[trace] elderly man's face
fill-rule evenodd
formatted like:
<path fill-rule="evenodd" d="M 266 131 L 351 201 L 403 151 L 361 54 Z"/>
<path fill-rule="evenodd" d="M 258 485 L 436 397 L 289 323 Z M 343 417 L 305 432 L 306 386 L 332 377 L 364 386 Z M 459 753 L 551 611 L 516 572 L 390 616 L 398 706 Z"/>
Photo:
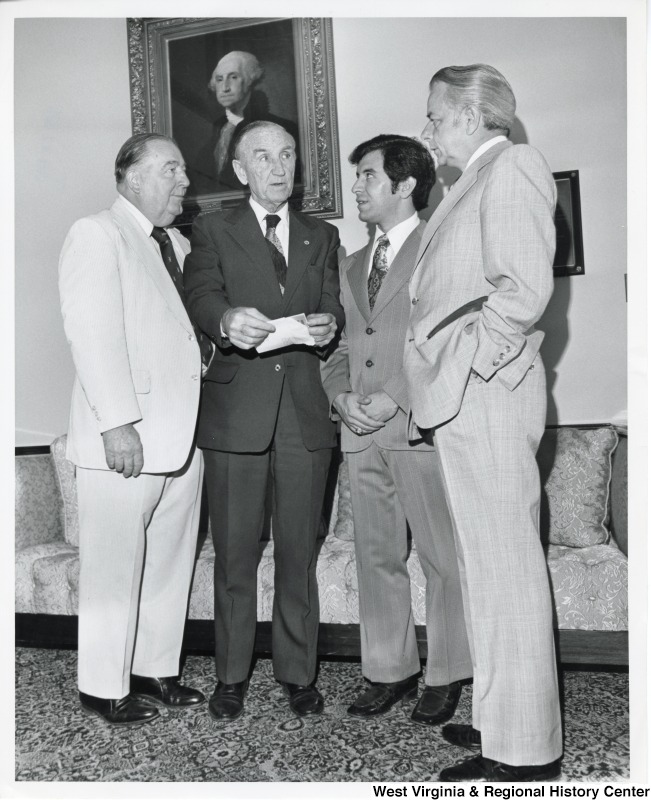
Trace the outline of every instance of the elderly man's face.
<path fill-rule="evenodd" d="M 217 101 L 222 107 L 241 112 L 246 105 L 250 97 L 251 83 L 243 60 L 238 56 L 226 55 L 218 64 L 215 71 L 216 95 Z"/>
<path fill-rule="evenodd" d="M 148 143 L 146 154 L 133 168 L 137 182 L 138 191 L 134 195 L 132 201 L 139 209 L 154 225 L 162 227 L 170 225 L 181 212 L 183 199 L 189 184 L 182 155 L 178 148 L 171 142 L 163 140 L 153 140 Z"/>
<path fill-rule="evenodd" d="M 476 146 L 470 141 L 462 122 L 462 116 L 459 110 L 452 107 L 447 100 L 447 85 L 438 81 L 433 87 L 428 97 L 427 112 L 428 122 L 421 134 L 422 138 L 433 152 L 437 165 L 446 165 L 464 169 L 468 159 Z"/>
<path fill-rule="evenodd" d="M 252 198 L 272 214 L 286 202 L 292 192 L 296 162 L 295 142 L 292 136 L 280 126 L 271 125 L 267 127 L 257 128 L 244 135 L 238 147 L 238 159 L 233 161 L 234 169 L 239 180 L 244 184 L 250 186 Z"/>

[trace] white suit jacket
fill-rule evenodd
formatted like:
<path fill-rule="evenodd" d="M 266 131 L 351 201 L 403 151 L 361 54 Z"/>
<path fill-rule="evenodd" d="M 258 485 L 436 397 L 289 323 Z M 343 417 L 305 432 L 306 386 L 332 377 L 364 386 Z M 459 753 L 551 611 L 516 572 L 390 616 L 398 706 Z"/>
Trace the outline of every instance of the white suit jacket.
<path fill-rule="evenodd" d="M 59 262 L 59 286 L 64 326 L 76 369 L 67 442 L 67 456 L 76 466 L 108 470 L 101 432 L 133 422 L 143 442 L 144 473 L 168 473 L 181 468 L 189 456 L 195 432 L 201 382 L 201 356 L 194 332 L 183 303 L 158 253 L 129 210 L 118 199 L 110 209 L 75 222 L 64 243 Z M 190 244 L 180 233 L 169 229 L 186 255 Z"/>
<path fill-rule="evenodd" d="M 472 369 L 485 380 L 498 379 L 512 392 L 523 379 L 539 350 L 544 334 L 532 327 L 545 310 L 553 289 L 553 261 L 556 239 L 553 219 L 556 197 L 554 179 L 542 155 L 535 148 L 506 141 L 492 146 L 465 171 L 434 212 L 424 231 L 409 288 L 412 310 L 405 349 L 405 366 L 412 419 L 410 436 L 419 436 L 413 422 L 421 429 L 435 428 L 454 417 L 459 411 Z M 481 309 L 463 310 L 484 298 Z"/>

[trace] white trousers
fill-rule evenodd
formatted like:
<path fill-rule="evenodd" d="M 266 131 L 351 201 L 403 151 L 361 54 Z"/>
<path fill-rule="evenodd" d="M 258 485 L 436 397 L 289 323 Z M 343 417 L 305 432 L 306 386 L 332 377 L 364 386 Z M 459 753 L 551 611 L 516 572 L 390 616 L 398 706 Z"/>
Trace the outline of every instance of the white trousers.
<path fill-rule="evenodd" d="M 100 698 L 119 699 L 130 692 L 130 673 L 153 677 L 177 676 L 190 587 L 195 559 L 203 472 L 203 457 L 196 448 L 184 468 L 173 474 L 141 474 L 136 478 L 126 478 L 113 471 L 76 468 L 80 531 L 78 683 L 80 691 Z"/>

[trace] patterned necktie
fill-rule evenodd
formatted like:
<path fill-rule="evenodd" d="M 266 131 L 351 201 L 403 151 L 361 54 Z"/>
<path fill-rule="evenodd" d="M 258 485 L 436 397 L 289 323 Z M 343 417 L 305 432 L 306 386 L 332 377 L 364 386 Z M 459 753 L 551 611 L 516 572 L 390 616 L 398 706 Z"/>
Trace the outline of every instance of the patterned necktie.
<path fill-rule="evenodd" d="M 183 280 L 183 275 L 174 251 L 173 245 L 167 232 L 162 228 L 154 226 L 151 235 L 154 240 L 158 243 L 165 266 L 172 280 L 187 311 L 186 301 Z M 208 366 L 212 353 L 212 347 L 209 340 L 194 323 L 192 323 L 196 338 L 200 348 L 202 362 L 204 366 Z"/>
<path fill-rule="evenodd" d="M 383 235 L 378 239 L 376 248 L 373 256 L 372 267 L 368 279 L 368 292 L 370 309 L 373 310 L 376 299 L 383 281 L 389 268 L 387 256 L 387 251 L 390 245 L 387 235 Z"/>
<path fill-rule="evenodd" d="M 267 227 L 265 237 L 274 265 L 277 279 L 280 287 L 281 293 L 284 293 L 287 275 L 287 265 L 281 243 L 276 233 L 276 228 L 280 221 L 279 215 L 269 214 L 265 218 Z"/>

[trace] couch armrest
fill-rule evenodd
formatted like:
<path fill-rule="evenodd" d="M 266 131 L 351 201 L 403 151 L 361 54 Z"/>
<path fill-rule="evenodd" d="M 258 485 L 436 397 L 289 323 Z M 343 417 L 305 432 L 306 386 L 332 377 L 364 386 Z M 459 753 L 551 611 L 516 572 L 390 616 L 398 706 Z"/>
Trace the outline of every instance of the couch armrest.
<path fill-rule="evenodd" d="M 63 503 L 51 454 L 15 456 L 15 547 L 17 551 L 31 546 L 64 540 L 64 514 Z"/>
<path fill-rule="evenodd" d="M 627 435 L 619 430 L 619 442 L 613 455 L 611 491 L 611 520 L 610 527 L 612 538 L 623 553 L 628 556 L 628 471 L 627 448 Z"/>

